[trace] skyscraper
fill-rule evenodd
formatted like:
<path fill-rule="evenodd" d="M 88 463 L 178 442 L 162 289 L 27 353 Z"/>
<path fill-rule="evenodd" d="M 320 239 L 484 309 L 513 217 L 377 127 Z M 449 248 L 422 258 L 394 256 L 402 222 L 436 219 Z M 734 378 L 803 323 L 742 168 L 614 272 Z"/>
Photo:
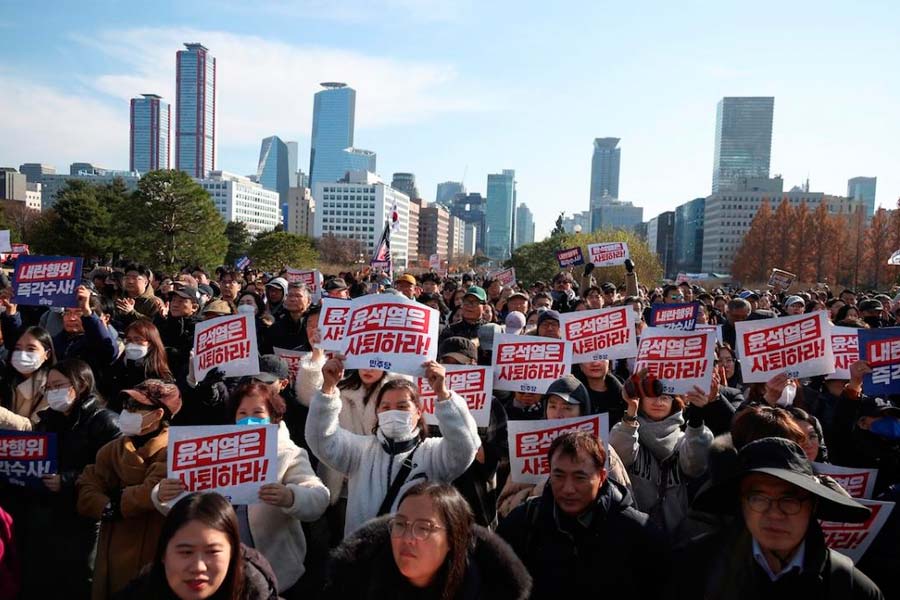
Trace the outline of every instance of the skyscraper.
<path fill-rule="evenodd" d="M 674 264 L 674 241 L 675 211 L 666 211 L 651 219 L 647 224 L 647 241 L 650 252 L 657 255 L 664 272 L 664 277 L 671 278 Z"/>
<path fill-rule="evenodd" d="M 487 180 L 487 207 L 486 220 L 487 230 L 485 251 L 488 257 L 497 260 L 504 260 L 510 257 L 513 239 L 513 220 L 515 200 L 515 170 L 504 169 L 501 174 L 489 174 Z"/>
<path fill-rule="evenodd" d="M 183 171 L 196 178 L 205 178 L 209 172 L 215 169 L 215 155 L 216 59 L 209 54 L 207 48 L 198 43 L 185 43 L 186 50 L 177 51 L 176 90 L 176 111 L 177 119 L 175 168 Z"/>
<path fill-rule="evenodd" d="M 517 248 L 523 245 L 534 243 L 535 231 L 535 226 L 532 212 L 524 202 L 516 208 L 516 225 L 515 229 L 516 233 L 515 246 Z"/>
<path fill-rule="evenodd" d="M 145 173 L 150 171 L 170 168 L 170 148 L 171 114 L 169 103 L 163 101 L 158 94 L 142 94 L 142 98 L 133 98 L 130 102 L 130 171 Z"/>
<path fill-rule="evenodd" d="M 288 146 L 277 136 L 272 136 L 262 140 L 257 171 L 257 181 L 266 189 L 278 192 L 279 196 L 282 215 L 287 214 L 288 210 L 289 193 L 290 187 Z"/>
<path fill-rule="evenodd" d="M 410 198 L 420 198 L 421 196 L 416 186 L 415 175 L 412 173 L 399 172 L 393 174 L 393 178 L 391 183 L 391 187 L 405 194 Z"/>
<path fill-rule="evenodd" d="M 774 97 L 725 97 L 718 103 L 717 112 L 712 193 L 735 190 L 744 178 L 768 178 L 769 174 L 772 136 L 774 103 Z"/>
<path fill-rule="evenodd" d="M 299 181 L 299 144 L 295 141 L 286 141 L 288 156 L 288 161 L 289 183 L 290 187 L 301 187 Z"/>
<path fill-rule="evenodd" d="M 448 181 L 446 182 L 438 183 L 435 201 L 449 207 L 452 203 L 457 194 L 464 194 L 466 190 L 464 185 L 460 182 Z"/>
<path fill-rule="evenodd" d="M 595 138 L 592 160 L 590 197 L 589 209 L 593 210 L 602 202 L 604 197 L 618 198 L 619 192 L 619 180 L 621 149 L 617 147 L 621 138 Z"/>
<path fill-rule="evenodd" d="M 451 215 L 460 219 L 467 225 L 467 231 L 471 228 L 473 241 L 465 247 L 471 248 L 472 255 L 475 251 L 485 252 L 485 243 L 487 203 L 485 198 L 479 193 L 469 193 L 461 192 L 454 197 L 450 206 Z"/>
<path fill-rule="evenodd" d="M 871 219 L 874 215 L 877 177 L 855 177 L 848 180 L 848 187 L 847 196 L 855 200 L 862 201 L 866 208 L 867 219 Z"/>

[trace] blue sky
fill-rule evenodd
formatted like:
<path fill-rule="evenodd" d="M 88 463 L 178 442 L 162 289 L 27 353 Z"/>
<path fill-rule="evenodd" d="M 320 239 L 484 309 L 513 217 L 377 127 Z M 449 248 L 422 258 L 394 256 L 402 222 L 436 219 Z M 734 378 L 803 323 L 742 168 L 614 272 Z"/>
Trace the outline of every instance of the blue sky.
<path fill-rule="evenodd" d="M 160 93 L 174 102 L 175 54 L 183 42 L 202 41 L 218 59 L 218 168 L 242 174 L 255 172 L 261 138 L 274 134 L 300 142 L 302 167 L 307 171 L 313 94 L 321 81 L 345 81 L 357 89 L 356 146 L 378 152 L 378 172 L 388 181 L 394 171 L 413 171 L 424 198 L 433 199 L 437 182 L 463 178 L 469 191 L 485 192 L 487 174 L 511 167 L 517 171 L 519 198 L 535 212 L 538 237 L 548 233 L 557 214 L 587 209 L 592 141 L 596 137 L 622 137 L 621 198 L 645 207 L 645 219 L 710 191 L 716 103 L 722 96 L 775 95 L 772 173 L 783 174 L 787 188 L 810 178 L 812 190 L 843 195 L 848 177 L 878 176 L 878 204 L 892 208 L 900 195 L 900 77 L 900 4 L 889 2 L 601 2 L 515 2 L 415 0 L 285 0 L 169 2 L 32 2 L 0 0 L 0 166 L 45 161 L 64 171 L 72 161 L 91 161 L 114 169 L 128 167 L 128 98 L 144 92 Z"/>

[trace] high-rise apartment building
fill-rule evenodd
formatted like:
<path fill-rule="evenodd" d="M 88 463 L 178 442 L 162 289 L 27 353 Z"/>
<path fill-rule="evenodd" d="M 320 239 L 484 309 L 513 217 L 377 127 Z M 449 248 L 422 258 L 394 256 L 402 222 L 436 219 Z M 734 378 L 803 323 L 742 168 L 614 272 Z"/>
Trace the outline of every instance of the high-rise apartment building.
<path fill-rule="evenodd" d="M 420 198 L 421 196 L 416 186 L 415 176 L 413 173 L 399 172 L 393 174 L 391 185 L 391 187 L 405 194 L 410 198 Z"/>
<path fill-rule="evenodd" d="M 434 204 L 423 205 L 419 214 L 419 253 L 423 257 L 437 254 L 443 260 L 447 260 L 449 256 L 450 244 L 450 214 L 442 205 Z"/>
<path fill-rule="evenodd" d="M 313 234 L 315 207 L 315 202 L 309 189 L 305 187 L 293 187 L 289 189 L 287 208 L 287 215 L 284 219 L 285 223 L 285 229 L 287 232 L 311 237 Z"/>
<path fill-rule="evenodd" d="M 592 210 L 602 202 L 604 198 L 619 198 L 619 181 L 621 150 L 618 146 L 620 138 L 595 138 L 592 160 L 590 196 L 589 208 Z"/>
<path fill-rule="evenodd" d="M 674 261 L 674 235 L 675 211 L 666 211 L 648 221 L 647 226 L 647 241 L 649 249 L 652 253 L 656 254 L 664 271 L 664 276 L 668 278 L 672 277 Z"/>
<path fill-rule="evenodd" d="M 526 204 L 522 203 L 516 207 L 516 225 L 515 229 L 516 233 L 515 246 L 517 248 L 523 245 L 534 243 L 535 231 L 535 225 L 532 211 L 528 208 Z"/>
<path fill-rule="evenodd" d="M 461 182 L 447 181 L 438 184 L 435 199 L 436 202 L 448 207 L 452 205 L 454 198 L 459 194 L 465 194 L 465 187 Z"/>
<path fill-rule="evenodd" d="M 277 136 L 271 136 L 262 140 L 256 176 L 256 180 L 266 189 L 278 192 L 282 215 L 284 219 L 288 210 L 288 204 L 290 185 L 289 150 L 287 145 Z"/>
<path fill-rule="evenodd" d="M 249 232 L 255 235 L 265 231 L 270 231 L 282 222 L 281 215 L 280 197 L 277 192 L 269 190 L 245 177 L 221 171 L 211 171 L 206 178 L 195 178 L 196 182 L 208 192 L 216 208 L 226 222 L 240 221 L 245 223 Z"/>
<path fill-rule="evenodd" d="M 371 256 L 387 222 L 391 221 L 392 207 L 396 206 L 399 218 L 397 230 L 391 233 L 391 252 L 395 270 L 408 268 L 409 213 L 409 198 L 387 185 L 373 173 L 362 171 L 350 171 L 343 182 L 318 182 L 312 194 L 316 202 L 314 237 L 318 238 L 326 234 L 359 240 L 367 255 Z"/>
<path fill-rule="evenodd" d="M 716 125 L 712 193 L 734 191 L 744 178 L 767 178 L 769 174 L 773 123 L 774 97 L 726 97 L 718 102 Z"/>
<path fill-rule="evenodd" d="M 865 212 L 868 221 L 874 216 L 876 192 L 877 177 L 861 177 L 852 178 L 848 180 L 848 186 L 847 197 L 862 202 L 865 207 Z"/>
<path fill-rule="evenodd" d="M 132 98 L 130 102 L 130 151 L 129 170 L 141 173 L 170 168 L 170 146 L 171 116 L 170 105 L 157 94 L 142 94 L 141 98 Z"/>
<path fill-rule="evenodd" d="M 176 62 L 176 147 L 175 168 L 183 171 L 195 178 L 204 178 L 215 169 L 216 131 L 216 59 L 210 55 L 207 48 L 198 43 L 185 43 L 185 50 L 177 51 Z"/>
<path fill-rule="evenodd" d="M 466 230 L 468 226 L 460 217 L 450 216 L 450 221 L 448 241 L 448 252 L 447 257 L 449 261 L 463 256 L 467 254 L 466 247 Z M 473 254 L 473 252 L 468 252 L 468 254 Z"/>
<path fill-rule="evenodd" d="M 487 178 L 487 211 L 486 255 L 492 259 L 500 261 L 508 259 L 511 254 L 513 239 L 513 218 L 516 200 L 515 177 L 515 170 L 505 169 L 499 174 L 489 174 Z"/>

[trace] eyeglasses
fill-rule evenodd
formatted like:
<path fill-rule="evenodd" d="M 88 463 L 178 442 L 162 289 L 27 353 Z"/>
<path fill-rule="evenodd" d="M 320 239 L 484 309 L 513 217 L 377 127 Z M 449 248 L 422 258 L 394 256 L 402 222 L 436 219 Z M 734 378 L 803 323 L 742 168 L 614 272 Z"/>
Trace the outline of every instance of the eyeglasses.
<path fill-rule="evenodd" d="M 419 541 L 423 541 L 429 538 L 435 532 L 444 528 L 426 520 L 416 520 L 411 522 L 402 518 L 395 517 L 390 519 L 388 524 L 391 537 L 401 538 L 406 536 L 407 532 L 411 529 L 413 538 Z"/>
<path fill-rule="evenodd" d="M 798 514 L 809 499 L 809 496 L 802 497 L 788 496 L 773 498 L 760 494 L 752 494 L 745 497 L 744 499 L 748 507 L 755 512 L 760 513 L 766 513 L 774 503 L 780 512 L 786 515 L 794 515 Z"/>
<path fill-rule="evenodd" d="M 669 297 L 674 300 L 680 300 L 684 298 L 685 297 L 681 294 L 674 294 Z"/>

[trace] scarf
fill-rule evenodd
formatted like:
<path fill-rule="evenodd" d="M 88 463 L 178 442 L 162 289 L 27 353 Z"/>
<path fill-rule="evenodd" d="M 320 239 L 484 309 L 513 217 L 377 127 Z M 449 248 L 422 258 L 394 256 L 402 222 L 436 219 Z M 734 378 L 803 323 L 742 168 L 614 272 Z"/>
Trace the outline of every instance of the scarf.
<path fill-rule="evenodd" d="M 681 428 L 684 424 L 684 419 L 681 411 L 678 411 L 660 421 L 652 421 L 638 414 L 639 428 L 638 426 L 639 443 L 644 446 L 651 452 L 659 463 L 672 455 L 684 434 Z"/>

